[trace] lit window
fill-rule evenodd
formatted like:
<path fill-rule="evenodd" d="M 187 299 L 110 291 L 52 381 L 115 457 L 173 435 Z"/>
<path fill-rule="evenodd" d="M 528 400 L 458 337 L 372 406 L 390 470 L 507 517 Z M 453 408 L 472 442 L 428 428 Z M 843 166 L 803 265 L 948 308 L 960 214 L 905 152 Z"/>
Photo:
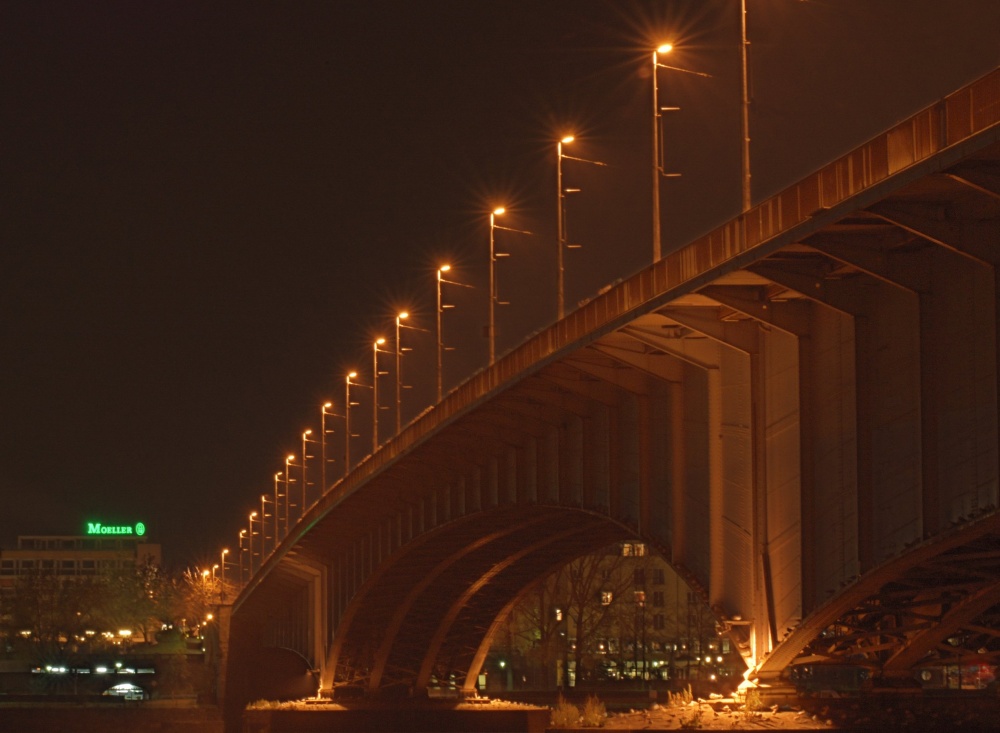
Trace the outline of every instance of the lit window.
<path fill-rule="evenodd" d="M 602 591 L 601 596 L 601 602 L 603 606 L 607 606 L 611 604 L 613 600 L 613 591 Z"/>
<path fill-rule="evenodd" d="M 626 557 L 638 557 L 645 556 L 646 550 L 644 543 L 623 543 L 622 548 L 622 555 Z"/>

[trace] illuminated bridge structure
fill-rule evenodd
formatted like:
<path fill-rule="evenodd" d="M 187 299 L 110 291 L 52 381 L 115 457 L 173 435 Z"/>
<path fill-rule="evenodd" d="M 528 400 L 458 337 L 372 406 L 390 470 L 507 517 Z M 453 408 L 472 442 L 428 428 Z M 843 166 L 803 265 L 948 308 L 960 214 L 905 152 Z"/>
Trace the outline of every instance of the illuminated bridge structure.
<path fill-rule="evenodd" d="M 923 666 L 1000 661 L 1000 399 L 1000 76 L 1000 69 L 911 118 L 724 225 L 612 287 L 468 379 L 327 490 L 264 562 L 232 606 L 225 678 L 227 704 L 281 694 L 260 681 L 278 649 L 293 650 L 323 695 L 424 693 L 446 680 L 472 691 L 499 620 L 531 583 L 571 559 L 616 541 L 638 539 L 657 549 L 707 602 L 759 681 L 780 683 L 805 663 L 862 663 L 881 676 L 910 676 Z"/>

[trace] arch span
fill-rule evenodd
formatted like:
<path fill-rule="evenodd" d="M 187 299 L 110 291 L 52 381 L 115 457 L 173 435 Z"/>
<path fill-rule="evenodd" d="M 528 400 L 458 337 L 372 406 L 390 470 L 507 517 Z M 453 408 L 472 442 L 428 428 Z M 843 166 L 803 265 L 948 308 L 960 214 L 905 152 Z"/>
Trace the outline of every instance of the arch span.
<path fill-rule="evenodd" d="M 323 691 L 352 690 L 375 694 L 393 689 L 420 694 L 436 681 L 451 681 L 471 693 L 497 625 L 525 590 L 561 566 L 585 554 L 617 542 L 641 538 L 631 529 L 599 513 L 566 507 L 537 505 L 504 507 L 457 519 L 433 530 L 400 551 L 371 576 L 351 602 L 339 626 L 325 668 Z"/>

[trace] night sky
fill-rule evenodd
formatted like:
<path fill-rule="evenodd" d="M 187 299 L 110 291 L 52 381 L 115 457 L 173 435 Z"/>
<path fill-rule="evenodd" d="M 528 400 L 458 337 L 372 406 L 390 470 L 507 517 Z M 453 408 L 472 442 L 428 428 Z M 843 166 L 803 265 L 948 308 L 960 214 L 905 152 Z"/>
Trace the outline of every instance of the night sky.
<path fill-rule="evenodd" d="M 567 302 L 572 305 L 643 266 L 650 256 L 650 49 L 668 38 L 679 48 L 664 61 L 711 77 L 660 70 L 661 103 L 682 108 L 665 119 L 667 165 L 682 176 L 662 183 L 665 248 L 677 247 L 739 212 L 739 3 L 735 0 L 331 0 L 327 2 L 4 2 L 0 11 L 0 547 L 11 547 L 18 534 L 76 534 L 87 519 L 114 523 L 144 521 L 171 565 L 205 562 L 234 539 L 288 453 L 300 453 L 302 429 L 318 429 L 320 403 L 331 398 L 342 409 L 344 373 L 353 368 L 369 384 L 374 336 L 392 337 L 395 310 L 406 308 L 421 331 L 406 331 L 404 422 L 433 402 L 435 378 L 434 269 L 450 261 L 453 278 L 476 288 L 448 287 L 446 389 L 484 365 L 486 357 L 488 211 L 506 204 L 504 225 L 534 233 L 499 232 L 498 246 L 511 255 L 499 264 L 498 353 L 555 319 L 555 140 L 571 131 L 578 139 L 566 153 L 608 164 L 565 163 L 565 186 L 583 189 L 566 203 L 569 238 L 583 247 L 567 254 Z M 748 0 L 752 79 L 751 135 L 754 201 L 768 196 L 1000 63 L 1000 1 L 988 0 Z M 357 390 L 357 423 L 356 457 L 370 451 L 371 391 Z M 384 405 L 393 405 L 394 375 L 380 382 Z M 342 451 L 342 427 L 334 422 L 331 452 Z M 391 408 L 380 415 L 380 433 L 395 422 Z"/>

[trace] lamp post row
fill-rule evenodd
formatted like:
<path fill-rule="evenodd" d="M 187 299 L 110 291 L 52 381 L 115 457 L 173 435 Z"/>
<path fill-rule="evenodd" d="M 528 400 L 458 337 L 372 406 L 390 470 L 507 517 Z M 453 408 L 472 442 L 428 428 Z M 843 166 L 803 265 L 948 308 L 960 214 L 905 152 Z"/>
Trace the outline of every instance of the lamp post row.
<path fill-rule="evenodd" d="M 389 374 L 379 370 L 378 355 L 392 353 L 395 359 L 395 426 L 397 435 L 402 428 L 402 355 L 408 349 L 401 345 L 401 329 L 414 327 L 403 323 L 410 315 L 403 310 L 395 316 L 395 347 L 393 353 L 379 347 L 387 343 L 382 336 L 373 341 L 372 385 L 366 385 L 353 381 L 358 375 L 354 370 L 345 376 L 344 414 L 332 413 L 333 402 L 325 402 L 321 407 L 320 435 L 318 440 L 310 440 L 311 428 L 303 432 L 299 518 L 306 514 L 308 497 L 308 456 L 308 443 L 320 442 L 320 497 L 328 488 L 327 465 L 333 460 L 328 458 L 327 436 L 334 432 L 327 427 L 327 417 L 341 417 L 344 421 L 344 476 L 351 468 L 351 437 L 359 437 L 351 430 L 351 408 L 360 404 L 351 400 L 351 387 L 365 387 L 373 390 L 372 425 L 372 452 L 379 448 L 378 415 L 383 406 L 379 402 L 379 377 Z M 660 178 L 680 176 L 665 171 L 662 120 L 662 111 L 677 111 L 678 107 L 660 107 L 658 73 L 661 68 L 707 77 L 712 75 L 689 69 L 663 64 L 660 57 L 673 51 L 673 44 L 667 43 L 657 47 L 652 54 L 652 261 L 662 258 L 662 236 Z M 564 188 L 563 161 L 568 159 L 601 166 L 606 163 L 566 155 L 563 147 L 575 141 L 574 135 L 566 135 L 556 142 L 557 215 L 557 308 L 557 321 L 565 317 L 565 250 L 580 247 L 568 242 L 565 204 L 566 194 L 578 192 L 578 188 Z M 740 0 L 741 138 L 741 210 L 744 215 L 751 205 L 749 130 L 749 87 L 746 0 Z M 533 232 L 498 225 L 496 219 L 507 212 L 502 205 L 489 212 L 489 281 L 488 362 L 492 365 L 496 358 L 496 306 L 508 304 L 498 297 L 496 261 L 510 253 L 497 251 L 496 230 L 502 230 L 529 235 Z M 285 460 L 285 470 L 274 475 L 271 553 L 288 533 L 292 478 L 290 470 L 296 457 L 290 454 Z M 443 396 L 443 352 L 454 349 L 444 344 L 442 325 L 443 312 L 455 306 L 443 301 L 442 285 L 446 284 L 469 288 L 473 286 L 443 277 L 451 270 L 450 264 L 441 264 L 436 271 L 436 396 L 439 403 Z M 248 582 L 255 572 L 254 527 L 257 511 L 249 514 L 249 526 L 239 532 L 239 582 Z M 266 544 L 267 496 L 261 495 L 258 569 L 264 563 Z M 220 601 L 225 597 L 225 566 L 228 549 L 222 549 L 220 562 L 221 578 Z M 284 503 L 283 531 L 279 537 L 281 499 Z"/>

